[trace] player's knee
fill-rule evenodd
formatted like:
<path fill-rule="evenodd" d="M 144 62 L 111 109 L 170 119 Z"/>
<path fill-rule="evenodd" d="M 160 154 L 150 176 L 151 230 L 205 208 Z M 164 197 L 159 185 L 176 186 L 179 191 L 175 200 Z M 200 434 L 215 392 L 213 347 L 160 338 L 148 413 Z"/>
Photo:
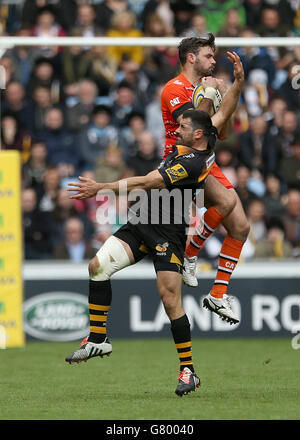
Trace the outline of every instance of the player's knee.
<path fill-rule="evenodd" d="M 119 240 L 115 237 L 111 235 L 106 241 L 99 250 L 94 258 L 90 261 L 89 266 L 89 270 L 90 278 L 96 281 L 104 281 L 109 280 L 112 275 L 118 271 L 131 264 L 129 257 L 125 249 Z"/>

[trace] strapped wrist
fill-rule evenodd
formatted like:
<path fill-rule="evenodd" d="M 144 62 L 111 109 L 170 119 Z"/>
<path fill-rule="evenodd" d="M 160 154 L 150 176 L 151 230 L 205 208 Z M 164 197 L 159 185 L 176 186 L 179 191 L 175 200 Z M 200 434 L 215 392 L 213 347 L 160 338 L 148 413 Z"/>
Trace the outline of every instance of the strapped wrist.
<path fill-rule="evenodd" d="M 213 101 L 215 97 L 216 93 L 216 89 L 212 87 L 207 87 L 205 90 L 204 95 L 203 97 L 207 99 L 211 99 Z"/>

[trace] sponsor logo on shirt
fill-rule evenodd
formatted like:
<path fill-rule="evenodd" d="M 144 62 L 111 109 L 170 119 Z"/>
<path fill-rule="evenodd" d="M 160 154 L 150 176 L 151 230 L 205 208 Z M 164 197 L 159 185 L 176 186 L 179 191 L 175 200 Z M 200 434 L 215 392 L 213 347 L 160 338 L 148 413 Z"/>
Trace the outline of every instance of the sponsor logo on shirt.
<path fill-rule="evenodd" d="M 180 164 L 177 164 L 167 169 L 166 168 L 166 173 L 167 173 L 169 178 L 170 178 L 171 183 L 173 183 L 185 178 L 188 177 L 188 174 L 184 167 Z"/>
<path fill-rule="evenodd" d="M 180 100 L 179 97 L 176 97 L 171 100 L 170 101 L 171 106 L 173 107 L 179 104 L 180 104 Z"/>

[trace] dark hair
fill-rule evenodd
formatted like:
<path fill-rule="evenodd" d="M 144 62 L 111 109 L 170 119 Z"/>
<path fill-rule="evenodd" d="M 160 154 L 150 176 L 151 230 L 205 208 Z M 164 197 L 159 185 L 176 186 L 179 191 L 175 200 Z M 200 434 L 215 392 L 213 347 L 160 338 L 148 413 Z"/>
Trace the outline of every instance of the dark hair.
<path fill-rule="evenodd" d="M 214 52 L 216 48 L 215 45 L 215 37 L 211 32 L 202 37 L 188 37 L 183 39 L 180 43 L 178 47 L 178 53 L 181 65 L 183 66 L 186 62 L 187 54 L 190 53 L 197 55 L 200 49 L 203 47 L 209 46 Z"/>
<path fill-rule="evenodd" d="M 183 118 L 190 118 L 192 124 L 193 130 L 202 129 L 203 131 L 203 135 L 207 140 L 211 136 L 213 128 L 212 122 L 210 117 L 208 113 L 200 110 L 199 110 L 190 109 L 185 111 L 182 115 Z"/>
<path fill-rule="evenodd" d="M 102 105 L 98 104 L 100 105 L 96 105 L 93 110 L 92 113 L 93 116 L 99 113 L 105 113 L 109 115 L 110 116 L 112 115 L 112 111 L 111 107 L 110 107 L 106 105 Z"/>
<path fill-rule="evenodd" d="M 281 219 L 276 217 L 272 217 L 267 223 L 267 230 L 269 230 L 273 228 L 277 228 L 284 232 L 285 232 L 285 229 L 284 224 Z"/>

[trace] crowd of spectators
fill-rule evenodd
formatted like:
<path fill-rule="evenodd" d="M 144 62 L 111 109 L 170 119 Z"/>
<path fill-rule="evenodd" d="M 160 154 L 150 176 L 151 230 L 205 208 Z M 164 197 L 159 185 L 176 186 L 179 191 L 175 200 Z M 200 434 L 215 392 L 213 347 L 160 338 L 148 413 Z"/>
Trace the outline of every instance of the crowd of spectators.
<path fill-rule="evenodd" d="M 0 5 L 0 35 L 40 37 L 41 47 L 14 47 L 1 52 L 0 64 L 6 69 L 6 85 L 1 97 L 1 148 L 20 150 L 22 161 L 22 201 L 25 259 L 69 259 L 76 261 L 91 257 L 107 237 L 126 221 L 127 202 L 120 197 L 110 210 L 106 199 L 71 200 L 66 189 L 67 182 L 81 175 L 104 181 L 116 180 L 128 176 L 145 174 L 157 167 L 163 152 L 164 132 L 160 108 L 160 94 L 164 84 L 181 71 L 176 47 L 96 47 L 92 46 L 48 47 L 42 45 L 43 38 L 54 36 L 169 37 L 199 36 L 209 31 L 220 37 L 286 37 L 300 35 L 300 0 L 184 0 L 169 1 L 163 0 L 18 0 Z M 223 172 L 229 177 L 240 197 L 251 225 L 251 232 L 243 251 L 242 258 L 287 258 L 300 256 L 300 47 L 233 47 L 243 60 L 246 76 L 245 85 L 229 138 L 216 144 L 216 159 Z M 209 241 L 199 257 L 212 262 L 216 260 L 225 232 L 221 227 Z M 231 65 L 227 61 L 225 48 L 218 48 L 216 54 L 217 64 L 215 75 L 230 84 L 233 78 Z M 111 217 L 110 225 L 99 222 L 99 209 Z"/>

